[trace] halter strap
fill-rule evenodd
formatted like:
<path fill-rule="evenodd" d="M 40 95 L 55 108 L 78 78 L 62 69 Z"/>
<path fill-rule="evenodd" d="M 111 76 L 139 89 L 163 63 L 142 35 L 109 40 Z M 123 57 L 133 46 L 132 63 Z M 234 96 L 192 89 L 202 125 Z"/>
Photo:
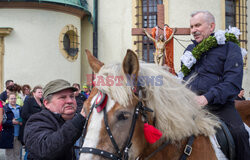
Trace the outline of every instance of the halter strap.
<path fill-rule="evenodd" d="M 192 145 L 195 138 L 195 136 L 193 135 L 189 137 L 188 140 L 188 141 L 185 147 L 182 155 L 180 159 L 181 160 L 186 160 L 188 156 L 190 156 L 192 152 Z M 165 148 L 168 144 L 171 144 L 169 143 L 171 142 L 167 141 L 165 142 L 154 151 L 148 156 L 144 159 L 147 160 L 148 160 L 152 157 L 158 152 Z"/>
<path fill-rule="evenodd" d="M 89 153 L 101 156 L 107 158 L 114 160 L 121 160 L 121 158 L 117 156 L 116 155 L 106 151 L 95 148 L 88 147 L 84 147 L 80 149 L 80 153 Z"/>
<path fill-rule="evenodd" d="M 109 126 L 108 124 L 108 120 L 106 111 L 106 107 L 105 106 L 103 110 L 104 116 L 104 121 L 106 129 L 106 130 L 113 145 L 119 157 L 123 157 L 122 156 L 121 152 L 113 136 Z"/>
<path fill-rule="evenodd" d="M 81 141 L 80 146 L 82 146 L 84 142 L 85 139 L 84 139 L 86 135 L 87 130 L 87 126 L 89 118 L 92 113 L 94 106 L 95 108 L 95 103 L 93 103 L 91 107 L 90 111 L 86 119 L 83 129 Z"/>
<path fill-rule="evenodd" d="M 95 148 L 88 147 L 84 147 L 80 148 L 80 153 L 90 153 L 105 157 L 113 160 L 127 160 L 128 158 L 128 152 L 130 148 L 132 145 L 131 141 L 133 136 L 134 131 L 136 122 L 138 117 L 139 112 L 143 113 L 144 108 L 141 101 L 139 101 L 135 108 L 132 120 L 128 138 L 126 141 L 124 149 L 122 151 L 124 152 L 121 152 L 113 136 L 109 126 L 108 123 L 108 121 L 106 108 L 105 106 L 103 110 L 104 116 L 104 121 L 106 129 L 106 130 L 115 149 L 118 155 L 113 154 L 109 152 Z M 81 147 L 84 142 L 84 138 L 86 135 L 87 130 L 87 126 L 89 118 L 92 113 L 93 109 L 96 106 L 94 102 L 89 113 L 86 119 L 86 124 L 85 122 L 84 129 L 82 135 L 83 137 L 81 143 Z"/>
<path fill-rule="evenodd" d="M 126 144 L 124 148 L 124 160 L 127 160 L 128 158 L 128 151 L 132 145 L 131 141 L 133 136 L 134 131 L 136 122 L 138 117 L 139 112 L 142 105 L 141 101 L 140 103 L 139 101 L 137 105 L 136 105 L 132 121 L 131 126 L 129 133 L 129 136 L 127 140 Z"/>
<path fill-rule="evenodd" d="M 148 156 L 143 160 L 148 160 L 158 152 L 165 148 L 165 147 L 171 142 L 167 141 L 165 142 L 159 147 Z"/>

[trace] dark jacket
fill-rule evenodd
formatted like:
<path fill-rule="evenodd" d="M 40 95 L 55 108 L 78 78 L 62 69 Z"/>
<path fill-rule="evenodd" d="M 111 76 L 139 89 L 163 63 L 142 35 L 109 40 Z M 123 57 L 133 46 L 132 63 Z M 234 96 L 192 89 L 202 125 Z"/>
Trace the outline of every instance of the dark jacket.
<path fill-rule="evenodd" d="M 24 101 L 24 104 L 21 110 L 21 116 L 23 120 L 23 124 L 20 128 L 19 136 L 18 139 L 22 142 L 20 143 L 24 144 L 23 139 L 23 135 L 24 129 L 26 122 L 32 114 L 39 112 L 42 110 L 41 106 L 38 105 L 40 104 L 38 104 L 33 96 L 29 97 Z M 42 99 L 41 102 L 42 104 Z"/>
<path fill-rule="evenodd" d="M 24 124 L 29 118 L 32 114 L 39 112 L 42 110 L 41 106 L 39 106 L 39 105 L 36 101 L 34 97 L 32 96 L 33 97 L 28 97 L 24 102 L 24 104 L 22 108 L 21 118 L 22 117 L 23 119 Z M 41 102 L 42 104 L 42 99 Z"/>
<path fill-rule="evenodd" d="M 228 42 L 224 45 L 220 45 L 216 47 L 211 49 L 207 52 L 203 53 L 200 60 L 192 67 L 192 71 L 183 79 L 185 80 L 189 79 L 193 74 L 197 74 L 193 81 L 188 85 L 191 89 L 193 91 L 200 95 L 204 95 L 208 101 L 208 105 L 218 105 L 222 106 L 227 103 L 233 103 L 235 97 L 240 91 L 242 83 L 243 73 L 243 62 L 240 47 L 236 44 L 232 42 Z M 198 44 L 196 43 L 188 46 L 186 50 L 191 51 Z"/>
<path fill-rule="evenodd" d="M 72 160 L 74 154 L 73 147 L 75 142 L 81 135 L 82 130 L 85 122 L 85 118 L 80 114 L 76 114 L 74 118 L 71 120 L 64 121 L 59 114 L 55 114 L 50 111 L 46 109 L 44 109 L 40 112 L 32 115 L 26 123 L 24 134 L 24 141 L 27 148 L 29 152 L 28 155 L 28 159 L 41 160 Z"/>
<path fill-rule="evenodd" d="M 203 53 L 200 59 L 191 69 L 190 74 L 183 78 L 187 81 L 194 73 L 196 76 L 188 85 L 191 89 L 199 95 L 204 95 L 208 101 L 207 109 L 216 115 L 225 122 L 233 126 L 238 126 L 243 124 L 241 118 L 239 114 L 236 110 L 234 106 L 234 100 L 236 95 L 240 92 L 242 83 L 243 73 L 243 61 L 241 53 L 241 50 L 238 45 L 232 42 L 228 42 L 224 45 L 220 45 L 216 47 L 211 49 L 207 52 Z M 194 44 L 188 46 L 186 50 L 191 51 L 198 44 L 194 41 Z"/>
<path fill-rule="evenodd" d="M 77 109 L 76 113 L 80 113 L 82 109 L 84 101 L 86 100 L 86 98 L 83 94 L 79 93 L 79 95 L 75 97 L 77 104 Z"/>
<path fill-rule="evenodd" d="M 237 95 L 235 99 L 236 100 L 246 100 L 244 96 L 240 97 Z"/>
<path fill-rule="evenodd" d="M 12 120 L 14 117 L 14 115 L 10 108 L 7 106 L 10 104 L 7 104 L 3 107 L 5 112 L 7 116 L 7 120 L 6 121 L 3 125 L 3 128 L 2 133 L 0 139 L 0 148 L 9 149 L 13 148 L 14 132 L 14 127 L 12 121 Z"/>
<path fill-rule="evenodd" d="M 4 91 L 0 94 L 0 101 L 1 99 L 4 103 L 7 99 L 7 91 L 6 90 Z"/>

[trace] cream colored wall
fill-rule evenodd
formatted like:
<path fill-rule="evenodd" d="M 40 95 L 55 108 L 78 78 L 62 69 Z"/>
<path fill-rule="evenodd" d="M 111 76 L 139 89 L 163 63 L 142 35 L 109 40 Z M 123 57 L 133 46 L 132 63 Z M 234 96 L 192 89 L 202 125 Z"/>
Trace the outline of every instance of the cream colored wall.
<path fill-rule="evenodd" d="M 133 0 L 115 0 L 111 2 L 110 0 L 98 0 L 98 58 L 105 63 L 121 62 L 128 48 L 132 49 L 132 37 L 131 33 L 132 21 L 132 9 L 131 5 Z M 89 0 L 89 10 L 92 11 L 93 4 L 93 0 Z"/>
<path fill-rule="evenodd" d="M 86 77 L 87 74 L 91 74 L 92 72 L 90 67 L 87 61 L 87 58 L 85 54 L 85 49 L 87 49 L 91 51 L 93 54 L 93 26 L 86 16 L 82 21 L 81 26 L 81 42 L 82 46 L 81 57 L 81 84 L 85 83 L 87 78 Z"/>
<path fill-rule="evenodd" d="M 44 85 L 49 81 L 54 79 L 61 78 L 65 79 L 71 82 L 80 82 L 80 55 L 75 62 L 70 62 L 62 56 L 59 50 L 59 35 L 62 29 L 65 25 L 72 24 L 79 29 L 79 34 L 81 29 L 80 20 L 78 17 L 58 12 L 44 10 L 22 9 L 0 9 L 0 27 L 12 27 L 13 29 L 12 34 L 5 38 L 4 73 L 4 80 L 11 79 L 20 84 L 28 83 L 32 86 L 37 85 Z"/>

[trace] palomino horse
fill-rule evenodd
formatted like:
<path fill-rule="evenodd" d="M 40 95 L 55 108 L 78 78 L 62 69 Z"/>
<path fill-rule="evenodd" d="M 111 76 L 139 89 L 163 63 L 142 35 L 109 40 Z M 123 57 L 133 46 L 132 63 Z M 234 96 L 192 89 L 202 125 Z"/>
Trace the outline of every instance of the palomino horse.
<path fill-rule="evenodd" d="M 115 159 L 153 159 L 158 160 L 169 159 L 173 160 L 187 157 L 191 160 L 210 160 L 217 159 L 218 154 L 215 153 L 212 143 L 216 145 L 214 138 L 215 128 L 220 126 L 217 118 L 206 110 L 197 105 L 194 99 L 195 94 L 189 90 L 174 76 L 165 70 L 166 68 L 153 64 L 139 63 L 136 55 L 133 51 L 128 50 L 122 64 L 106 65 L 99 61 L 88 51 L 86 51 L 89 63 L 94 72 L 96 73 L 95 86 L 84 106 L 88 115 L 84 133 L 85 138 L 81 150 L 80 160 Z M 156 142 L 152 144 L 148 143 L 144 137 L 144 125 L 145 121 L 154 126 L 162 132 L 162 137 Z M 193 141 L 192 148 L 187 144 Z M 194 141 L 188 137 L 195 137 Z"/>
<path fill-rule="evenodd" d="M 236 100 L 235 102 L 235 106 L 241 117 L 246 124 L 250 127 L 250 100 L 246 100 L 242 101 Z"/>

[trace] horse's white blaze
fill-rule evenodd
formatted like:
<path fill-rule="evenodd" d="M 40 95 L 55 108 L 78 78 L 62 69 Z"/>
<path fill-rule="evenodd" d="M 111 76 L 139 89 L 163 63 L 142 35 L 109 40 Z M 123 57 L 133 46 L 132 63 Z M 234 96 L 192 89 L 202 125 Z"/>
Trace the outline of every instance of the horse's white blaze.
<path fill-rule="evenodd" d="M 91 122 L 90 123 L 88 127 L 87 133 L 85 137 L 84 143 L 82 147 L 89 147 L 96 148 L 99 141 L 101 128 L 101 123 L 103 119 L 103 111 L 102 111 L 98 113 L 96 109 L 94 107 L 92 114 Z M 109 96 L 108 99 L 106 107 L 107 112 L 112 109 L 112 108 L 115 104 L 115 102 Z M 80 160 L 89 160 L 93 159 L 93 154 L 83 153 L 80 156 Z M 96 99 L 98 94 L 95 95 L 97 96 L 94 96 L 91 102 L 91 106 L 95 101 Z"/>

